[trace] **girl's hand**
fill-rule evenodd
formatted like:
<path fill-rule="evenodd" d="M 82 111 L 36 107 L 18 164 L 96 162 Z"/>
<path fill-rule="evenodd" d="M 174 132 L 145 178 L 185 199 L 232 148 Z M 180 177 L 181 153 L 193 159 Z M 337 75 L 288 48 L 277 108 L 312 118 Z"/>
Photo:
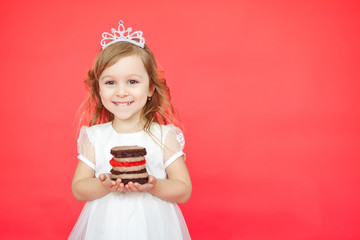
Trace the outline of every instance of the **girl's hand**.
<path fill-rule="evenodd" d="M 100 174 L 99 177 L 99 179 L 105 188 L 110 192 L 122 192 L 126 190 L 124 185 L 121 181 L 121 179 L 117 179 L 116 181 L 112 180 L 111 181 L 110 174 Z"/>
<path fill-rule="evenodd" d="M 149 176 L 149 178 L 148 182 L 144 184 L 140 184 L 136 182 L 135 183 L 131 182 L 125 185 L 125 189 L 132 192 L 148 192 L 153 189 L 156 183 L 156 178 L 152 176 Z"/>

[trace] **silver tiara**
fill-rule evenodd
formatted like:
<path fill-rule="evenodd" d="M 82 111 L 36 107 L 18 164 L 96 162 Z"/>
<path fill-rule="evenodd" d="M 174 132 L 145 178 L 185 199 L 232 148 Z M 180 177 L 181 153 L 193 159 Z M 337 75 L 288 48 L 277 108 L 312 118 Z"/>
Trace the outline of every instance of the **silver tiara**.
<path fill-rule="evenodd" d="M 144 48 L 145 42 L 145 38 L 142 37 L 143 33 L 142 31 L 138 31 L 132 32 L 132 28 L 130 27 L 126 29 L 123 25 L 123 21 L 121 19 L 117 30 L 113 28 L 111 29 L 111 33 L 105 32 L 103 32 L 102 37 L 103 38 L 100 43 L 103 49 L 112 44 L 118 42 L 126 41 L 136 45 L 142 48 Z M 139 41 L 134 41 L 137 40 Z"/>

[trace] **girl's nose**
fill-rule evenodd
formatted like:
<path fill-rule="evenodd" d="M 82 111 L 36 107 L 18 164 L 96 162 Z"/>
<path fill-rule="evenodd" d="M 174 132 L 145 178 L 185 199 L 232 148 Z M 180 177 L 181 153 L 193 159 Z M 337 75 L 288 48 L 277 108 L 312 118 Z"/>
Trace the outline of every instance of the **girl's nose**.
<path fill-rule="evenodd" d="M 123 97 L 128 95 L 128 90 L 127 92 L 126 86 L 119 84 L 117 88 L 116 95 L 119 97 Z"/>

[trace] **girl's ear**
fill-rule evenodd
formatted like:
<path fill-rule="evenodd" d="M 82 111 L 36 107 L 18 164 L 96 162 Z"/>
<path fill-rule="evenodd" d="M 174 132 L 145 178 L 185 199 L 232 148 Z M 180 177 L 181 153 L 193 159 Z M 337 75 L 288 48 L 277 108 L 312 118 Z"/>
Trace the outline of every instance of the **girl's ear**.
<path fill-rule="evenodd" d="M 149 87 L 148 97 L 152 97 L 153 94 L 155 90 L 155 85 L 152 80 Z"/>

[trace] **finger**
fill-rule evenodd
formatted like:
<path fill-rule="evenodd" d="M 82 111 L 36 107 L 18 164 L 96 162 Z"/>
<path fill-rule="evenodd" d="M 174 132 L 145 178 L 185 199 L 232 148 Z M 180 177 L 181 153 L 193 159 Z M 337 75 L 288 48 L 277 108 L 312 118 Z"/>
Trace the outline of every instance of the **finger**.
<path fill-rule="evenodd" d="M 103 181 L 106 182 L 110 182 L 111 180 L 110 175 L 108 174 L 101 174 L 104 179 Z"/>
<path fill-rule="evenodd" d="M 112 180 L 109 182 L 111 182 L 111 186 L 114 186 L 118 185 L 116 181 Z"/>
<path fill-rule="evenodd" d="M 132 192 L 137 192 L 137 188 L 135 187 L 133 182 L 130 181 L 126 186 L 128 187 L 126 188 Z"/>
<path fill-rule="evenodd" d="M 111 188 L 115 186 L 116 184 L 116 182 L 115 181 L 111 179 L 109 174 L 103 174 L 103 176 L 104 180 L 102 182 L 106 187 Z"/>
<path fill-rule="evenodd" d="M 132 183 L 133 182 L 128 182 L 125 186 L 125 187 L 127 190 L 132 191 L 131 189 Z"/>
<path fill-rule="evenodd" d="M 137 189 L 137 191 L 142 192 L 143 190 L 143 186 L 140 184 L 136 182 L 133 184 L 135 186 L 133 187 Z"/>
<path fill-rule="evenodd" d="M 107 187 L 111 188 L 115 186 L 115 182 L 114 181 L 109 179 L 110 180 L 106 180 L 105 182 Z"/>
<path fill-rule="evenodd" d="M 126 189 L 123 183 L 120 183 L 117 188 L 118 193 L 119 192 L 122 192 L 126 190 Z"/>
<path fill-rule="evenodd" d="M 116 179 L 116 184 L 119 185 L 120 185 L 121 181 L 122 182 L 121 178 L 117 178 L 119 179 Z"/>
<path fill-rule="evenodd" d="M 99 180 L 102 182 L 104 182 L 106 178 L 104 174 L 100 174 L 99 176 Z"/>
<path fill-rule="evenodd" d="M 149 178 L 148 183 L 153 184 L 155 184 L 156 180 L 156 178 L 150 175 Z"/>
<path fill-rule="evenodd" d="M 122 191 L 123 185 L 121 185 L 121 179 L 119 178 L 114 181 L 114 185 L 116 186 L 116 191 Z"/>

